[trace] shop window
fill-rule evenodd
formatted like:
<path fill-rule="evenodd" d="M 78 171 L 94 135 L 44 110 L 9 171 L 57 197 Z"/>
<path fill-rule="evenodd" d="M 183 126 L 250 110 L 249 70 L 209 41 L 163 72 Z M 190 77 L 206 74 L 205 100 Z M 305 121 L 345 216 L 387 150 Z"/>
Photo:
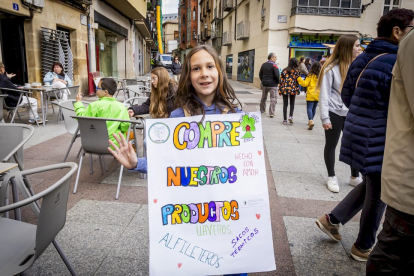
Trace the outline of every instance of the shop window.
<path fill-rule="evenodd" d="M 97 70 L 103 73 L 104 77 L 118 77 L 117 47 L 118 36 L 111 32 L 107 31 L 103 29 L 98 29 L 95 33 L 96 52 Z"/>
<path fill-rule="evenodd" d="M 400 6 L 400 1 L 398 0 L 384 0 L 384 4 L 383 13 L 384 14 L 388 13 L 390 10 L 399 8 Z"/>

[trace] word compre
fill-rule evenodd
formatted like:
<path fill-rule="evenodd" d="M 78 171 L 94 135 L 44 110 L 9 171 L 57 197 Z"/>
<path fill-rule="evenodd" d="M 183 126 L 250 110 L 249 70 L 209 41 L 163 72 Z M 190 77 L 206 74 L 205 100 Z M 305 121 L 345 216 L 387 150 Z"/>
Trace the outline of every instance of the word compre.
<path fill-rule="evenodd" d="M 163 225 L 168 225 L 169 217 L 171 217 L 171 225 L 177 224 L 188 223 L 194 224 L 199 223 L 205 223 L 207 220 L 211 222 L 220 222 L 222 217 L 227 222 L 230 218 L 233 220 L 239 220 L 238 206 L 238 202 L 234 200 L 230 201 L 211 201 L 207 203 L 189 204 L 175 204 L 177 205 L 170 204 L 163 206 L 161 209 Z"/>
<path fill-rule="evenodd" d="M 241 134 L 235 130 L 240 126 L 240 122 L 219 122 L 221 121 L 214 122 L 206 121 L 204 127 L 202 123 L 193 122 L 189 123 L 185 122 L 178 124 L 174 131 L 173 142 L 175 147 L 180 150 L 199 148 L 203 148 L 206 140 L 208 148 L 228 146 L 239 146 L 240 142 L 236 138 Z M 180 131 L 183 127 L 184 131 Z M 182 137 L 179 137 L 181 132 Z"/>
<path fill-rule="evenodd" d="M 237 178 L 236 174 L 238 170 L 233 166 L 227 167 L 209 166 L 201 166 L 199 167 L 178 167 L 174 168 L 170 167 L 167 168 L 167 186 L 195 186 L 208 184 L 209 185 L 217 184 L 222 183 L 232 183 L 236 182 Z"/>
<path fill-rule="evenodd" d="M 174 250 L 179 250 L 179 252 L 191 258 L 196 259 L 201 262 L 214 267 L 217 268 L 220 266 L 219 261 L 224 258 L 217 256 L 219 255 L 215 253 L 207 250 L 195 245 L 185 240 L 180 238 L 176 238 L 168 233 L 159 241 L 159 245 L 163 241 L 165 247 Z M 171 242 L 174 237 L 173 244 Z"/>

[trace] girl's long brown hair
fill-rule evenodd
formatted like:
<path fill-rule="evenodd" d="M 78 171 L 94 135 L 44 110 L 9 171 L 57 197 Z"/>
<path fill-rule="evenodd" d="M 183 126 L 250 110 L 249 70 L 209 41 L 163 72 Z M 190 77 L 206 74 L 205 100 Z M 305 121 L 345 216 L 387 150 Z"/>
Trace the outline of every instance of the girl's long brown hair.
<path fill-rule="evenodd" d="M 324 75 L 336 65 L 339 65 L 341 76 L 341 89 L 342 91 L 342 86 L 345 80 L 349 66 L 353 60 L 353 49 L 355 42 L 359 38 L 355 35 L 342 35 L 338 40 L 333 51 L 332 55 L 326 60 L 321 69 L 317 84 L 316 89 L 320 89 L 320 88 Z"/>
<path fill-rule="evenodd" d="M 152 118 L 165 118 L 169 117 L 167 106 L 167 97 L 171 86 L 177 85 L 173 80 L 171 80 L 168 72 L 165 68 L 161 67 L 157 67 L 150 72 L 158 77 L 158 83 L 156 88 L 151 84 L 151 91 L 149 111 Z M 173 95 L 168 95 L 171 96 Z"/>
<path fill-rule="evenodd" d="M 225 68 L 214 48 L 208 45 L 198 45 L 189 52 L 182 67 L 182 72 L 177 91 L 175 102 L 176 106 L 187 110 L 192 115 L 205 115 L 204 105 L 198 101 L 194 97 L 196 94 L 195 90 L 191 82 L 191 57 L 196 53 L 203 50 L 207 51 L 213 58 L 217 69 L 219 78 L 213 101 L 221 110 L 225 107 L 229 108 L 234 114 L 237 106 L 241 107 L 241 103 L 237 98 L 233 89 L 229 83 L 225 73 Z"/>

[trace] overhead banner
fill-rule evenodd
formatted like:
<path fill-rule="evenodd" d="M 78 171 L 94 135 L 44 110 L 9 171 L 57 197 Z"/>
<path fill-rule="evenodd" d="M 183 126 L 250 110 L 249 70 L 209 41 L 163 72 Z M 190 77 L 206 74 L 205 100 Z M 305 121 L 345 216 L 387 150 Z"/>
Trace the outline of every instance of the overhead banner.
<path fill-rule="evenodd" d="M 147 119 L 146 138 L 148 154 L 148 190 L 150 249 L 150 275 L 215 275 L 269 271 L 276 269 L 274 256 L 268 190 L 264 157 L 261 117 L 260 112 L 220 115 L 207 115 L 201 123 L 202 116 L 165 119 Z"/>

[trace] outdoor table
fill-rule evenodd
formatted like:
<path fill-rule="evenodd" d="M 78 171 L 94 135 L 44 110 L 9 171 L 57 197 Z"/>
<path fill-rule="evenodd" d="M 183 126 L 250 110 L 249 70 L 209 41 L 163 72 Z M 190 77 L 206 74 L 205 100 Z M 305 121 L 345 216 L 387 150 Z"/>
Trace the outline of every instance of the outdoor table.
<path fill-rule="evenodd" d="M 36 92 L 40 93 L 41 107 L 42 113 L 42 117 L 43 125 L 45 128 L 47 116 L 48 104 L 47 106 L 48 100 L 45 101 L 44 95 L 45 97 L 47 93 L 49 93 L 53 92 L 58 100 L 58 97 L 56 93 L 56 91 L 63 89 L 61 88 L 53 88 L 50 86 L 42 86 L 37 88 L 33 87 L 19 87 L 19 89 L 24 90 L 30 91 L 32 92 L 36 91 Z"/>
<path fill-rule="evenodd" d="M 0 174 L 1 174 L 5 173 L 18 166 L 18 164 L 16 163 L 0 163 Z"/>

